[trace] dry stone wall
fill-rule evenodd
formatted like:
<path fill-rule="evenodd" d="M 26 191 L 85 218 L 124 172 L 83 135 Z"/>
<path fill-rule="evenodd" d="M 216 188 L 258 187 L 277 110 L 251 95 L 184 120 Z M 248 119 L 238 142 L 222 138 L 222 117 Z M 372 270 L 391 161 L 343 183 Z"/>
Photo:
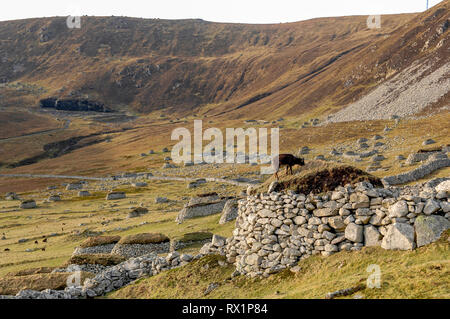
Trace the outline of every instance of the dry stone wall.
<path fill-rule="evenodd" d="M 450 160 L 445 153 L 436 153 L 436 154 L 429 156 L 427 160 L 423 164 L 416 168 L 410 171 L 396 175 L 386 177 L 382 179 L 383 185 L 396 185 L 410 182 L 418 180 L 424 177 L 441 168 L 450 166 Z"/>
<path fill-rule="evenodd" d="M 248 196 L 246 200 L 240 200 L 236 225 L 233 236 L 227 239 L 225 252 L 229 263 L 234 263 L 239 273 L 255 276 L 261 275 L 265 276 L 296 264 L 300 260 L 315 254 L 327 256 L 343 250 L 359 250 L 365 246 L 380 246 L 386 249 L 395 249 L 408 250 L 431 242 L 440 237 L 441 233 L 450 227 L 450 213 L 449 190 L 442 190 L 437 193 L 435 189 L 424 188 L 412 191 L 408 189 L 388 188 L 374 188 L 370 183 L 364 182 L 353 187 L 348 185 L 322 195 L 310 195 L 297 194 L 291 191 L 284 193 L 271 192 Z"/>
<path fill-rule="evenodd" d="M 137 257 L 149 254 L 150 253 L 168 253 L 170 249 L 170 242 L 161 242 L 163 243 L 158 243 L 136 244 L 123 244 L 119 243 L 115 244 L 115 245 L 111 251 L 111 254 L 119 255 L 128 258 Z"/>
<path fill-rule="evenodd" d="M 59 290 L 47 289 L 42 291 L 38 291 L 26 289 L 21 291 L 15 295 L 4 296 L 0 295 L 0 299 L 68 299 L 91 298 L 103 295 L 127 285 L 140 278 L 152 276 L 164 271 L 185 265 L 193 260 L 200 258 L 203 255 L 198 255 L 194 257 L 188 254 L 180 254 L 177 252 L 171 252 L 165 257 L 161 257 L 153 253 L 138 257 L 129 259 L 117 265 L 109 267 L 99 267 L 99 265 L 70 265 L 65 269 L 59 269 L 58 272 L 71 272 L 75 270 L 88 269 L 93 270 L 96 275 L 94 278 L 87 279 L 80 285 L 74 285 L 67 287 L 63 290 Z"/>
<path fill-rule="evenodd" d="M 72 255 L 75 256 L 75 255 L 92 254 L 110 254 L 116 244 L 112 242 L 112 244 L 99 245 L 90 247 L 76 247 Z"/>

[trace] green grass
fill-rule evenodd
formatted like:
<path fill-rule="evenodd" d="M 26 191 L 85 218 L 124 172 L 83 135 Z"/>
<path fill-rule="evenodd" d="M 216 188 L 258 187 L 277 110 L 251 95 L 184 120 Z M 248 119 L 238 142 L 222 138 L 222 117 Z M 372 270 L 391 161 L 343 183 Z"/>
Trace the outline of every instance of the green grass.
<path fill-rule="evenodd" d="M 187 233 L 180 237 L 175 239 L 179 240 L 181 242 L 200 241 L 212 238 L 213 234 L 209 232 L 194 232 L 190 233 Z"/>
<path fill-rule="evenodd" d="M 220 256 L 207 256 L 182 267 L 147 278 L 109 294 L 107 298 L 256 298 L 324 298 L 327 293 L 363 284 L 365 286 L 368 278 L 372 273 L 367 272 L 368 266 L 373 264 L 380 265 L 381 277 L 380 288 L 367 288 L 355 293 L 367 298 L 393 298 L 450 298 L 450 239 L 450 230 L 437 242 L 413 251 L 391 251 L 375 247 L 367 247 L 357 252 L 340 252 L 329 257 L 317 255 L 299 262 L 301 269 L 297 274 L 287 270 L 265 278 L 252 278 L 241 276 L 231 279 L 231 273 L 235 270 L 233 265 L 220 266 L 218 261 L 225 258 Z M 207 286 L 214 282 L 220 283 L 219 287 L 206 296 L 202 295 Z"/>
<path fill-rule="evenodd" d="M 29 210 L 18 210 L 19 201 L 0 201 L 0 234 L 5 231 L 7 239 L 0 241 L 0 277 L 10 272 L 36 267 L 59 267 L 69 259 L 75 247 L 81 244 L 87 237 L 85 232 L 96 232 L 103 231 L 102 235 L 118 235 L 122 237 L 142 233 L 161 233 L 171 238 L 183 238 L 187 233 L 208 232 L 225 236 L 230 236 L 234 227 L 234 221 L 219 226 L 220 214 L 188 220 L 178 226 L 175 221 L 176 216 L 188 199 L 180 200 L 182 196 L 188 198 L 197 192 L 206 192 L 217 189 L 217 183 L 209 183 L 200 189 L 188 189 L 185 182 L 161 181 L 151 181 L 148 187 L 137 189 L 131 186 L 123 188 L 127 195 L 125 199 L 110 201 L 104 200 L 105 192 L 92 192 L 94 196 L 79 198 L 71 192 L 63 191 L 63 201 L 47 203 L 41 201 L 49 196 L 33 192 L 28 195 L 38 195 L 38 208 Z M 148 209 L 150 213 L 137 218 L 126 219 L 131 207 L 136 207 L 141 202 Z M 171 199 L 169 203 L 156 204 L 153 199 L 158 196 L 163 196 Z M 193 253 L 199 249 L 199 245 L 192 245 L 182 250 Z M 49 237 L 47 243 L 43 243 L 43 236 L 47 236 L 56 232 L 57 236 Z M 234 192 L 236 188 L 226 186 L 226 192 Z M 18 239 L 27 238 L 27 242 L 19 244 Z M 27 248 L 34 251 L 26 252 Z M 44 246 L 46 251 L 40 251 Z M 110 221 L 104 225 L 100 223 Z M 11 251 L 4 251 L 7 247 Z M 117 230 L 118 226 L 124 229 Z M 37 240 L 38 244 L 33 243 Z"/>

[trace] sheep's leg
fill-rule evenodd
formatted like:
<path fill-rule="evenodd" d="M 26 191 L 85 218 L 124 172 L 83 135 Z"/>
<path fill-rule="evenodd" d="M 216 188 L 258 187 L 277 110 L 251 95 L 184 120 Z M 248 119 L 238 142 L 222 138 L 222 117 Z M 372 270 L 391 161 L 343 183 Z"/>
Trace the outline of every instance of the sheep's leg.
<path fill-rule="evenodd" d="M 278 182 L 279 179 L 278 174 L 279 168 L 278 166 L 278 168 L 275 172 L 274 175 L 276 178 Z"/>

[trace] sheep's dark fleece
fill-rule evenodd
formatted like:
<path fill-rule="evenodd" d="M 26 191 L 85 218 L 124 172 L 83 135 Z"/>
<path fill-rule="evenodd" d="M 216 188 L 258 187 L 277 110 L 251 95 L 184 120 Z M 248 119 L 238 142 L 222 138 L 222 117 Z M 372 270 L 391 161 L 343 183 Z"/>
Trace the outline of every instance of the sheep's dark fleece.
<path fill-rule="evenodd" d="M 275 173 L 276 178 L 278 179 L 278 173 L 279 167 L 283 166 L 281 165 L 286 165 L 286 173 L 287 175 L 289 171 L 291 175 L 293 174 L 292 170 L 292 166 L 297 165 L 303 166 L 305 163 L 303 158 L 298 158 L 291 154 L 279 154 L 278 157 L 278 168 L 276 172 Z"/>

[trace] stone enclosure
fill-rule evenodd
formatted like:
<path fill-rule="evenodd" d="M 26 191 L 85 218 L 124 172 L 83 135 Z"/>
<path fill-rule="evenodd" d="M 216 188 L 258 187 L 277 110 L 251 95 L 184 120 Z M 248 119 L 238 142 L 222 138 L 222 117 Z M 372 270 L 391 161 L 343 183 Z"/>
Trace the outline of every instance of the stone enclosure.
<path fill-rule="evenodd" d="M 321 195 L 310 195 L 297 194 L 291 191 L 284 193 L 262 193 L 255 195 L 248 195 L 247 199 L 239 201 L 238 216 L 233 236 L 226 240 L 225 252 L 229 263 L 234 263 L 239 273 L 254 276 L 271 274 L 287 267 L 296 265 L 299 260 L 318 253 L 327 256 L 342 250 L 359 250 L 364 246 L 380 246 L 385 249 L 396 249 L 407 250 L 428 244 L 438 239 L 443 231 L 450 228 L 450 214 L 449 189 L 438 190 L 427 188 L 411 191 L 394 188 L 374 188 L 370 183 L 362 182 L 354 187 L 347 185 Z"/>
<path fill-rule="evenodd" d="M 175 221 L 180 224 L 186 219 L 189 219 L 197 217 L 201 217 L 210 215 L 222 212 L 226 203 L 229 198 L 221 198 L 215 193 L 200 195 L 196 197 L 192 197 L 190 200 L 179 213 Z"/>

